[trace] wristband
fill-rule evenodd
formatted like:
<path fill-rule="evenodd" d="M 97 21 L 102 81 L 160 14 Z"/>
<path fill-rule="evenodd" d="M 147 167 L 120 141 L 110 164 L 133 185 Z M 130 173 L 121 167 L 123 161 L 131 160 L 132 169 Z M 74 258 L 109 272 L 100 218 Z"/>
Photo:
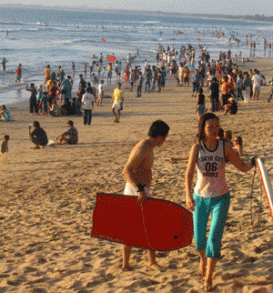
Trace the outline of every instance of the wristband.
<path fill-rule="evenodd" d="M 136 187 L 138 188 L 137 191 L 138 192 L 143 192 L 144 190 L 145 185 L 143 185 L 139 183 L 139 185 L 138 183 Z"/>
<path fill-rule="evenodd" d="M 253 168 L 256 164 L 256 156 L 254 156 L 251 160 L 251 166 L 253 166 Z"/>

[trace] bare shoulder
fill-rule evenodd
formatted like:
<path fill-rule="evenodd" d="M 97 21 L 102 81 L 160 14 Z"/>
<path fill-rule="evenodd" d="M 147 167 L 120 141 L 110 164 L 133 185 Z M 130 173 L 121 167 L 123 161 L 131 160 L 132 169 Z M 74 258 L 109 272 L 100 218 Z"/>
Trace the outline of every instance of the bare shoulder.
<path fill-rule="evenodd" d="M 196 144 L 193 145 L 191 149 L 191 153 L 197 154 L 199 150 L 200 146 L 197 142 Z"/>
<path fill-rule="evenodd" d="M 142 140 L 136 144 L 133 150 L 133 151 L 138 152 L 144 153 L 152 151 L 152 148 L 151 143 L 146 139 L 144 139 Z"/>

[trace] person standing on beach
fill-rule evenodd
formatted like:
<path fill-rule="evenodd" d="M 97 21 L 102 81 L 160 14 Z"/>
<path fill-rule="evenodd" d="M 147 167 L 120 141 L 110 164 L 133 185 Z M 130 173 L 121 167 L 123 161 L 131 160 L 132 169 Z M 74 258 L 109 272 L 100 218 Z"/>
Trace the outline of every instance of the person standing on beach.
<path fill-rule="evenodd" d="M 151 184 L 152 178 L 152 168 L 154 160 L 154 148 L 162 145 L 165 141 L 168 135 L 169 127 L 164 121 L 158 120 L 153 122 L 149 130 L 147 138 L 142 140 L 134 147 L 124 168 L 123 173 L 125 177 L 127 182 L 125 186 L 124 195 L 138 196 L 137 200 L 140 205 L 145 204 L 148 197 L 150 197 L 149 189 Z M 122 260 L 123 258 L 122 270 L 132 270 L 129 263 L 132 247 L 127 245 L 122 245 Z M 148 255 L 149 265 L 150 269 L 154 270 L 158 268 L 158 266 L 155 257 L 155 250 L 148 250 Z"/>
<path fill-rule="evenodd" d="M 193 88 L 192 93 L 192 97 L 195 97 L 197 94 L 200 86 L 200 82 L 202 78 L 198 70 L 196 69 L 194 72 L 193 79 L 192 77 L 192 81 L 193 85 L 192 83 Z"/>
<path fill-rule="evenodd" d="M 247 163 L 243 162 L 240 158 L 234 151 L 231 146 L 217 139 L 220 127 L 219 119 L 214 113 L 208 113 L 203 115 L 199 121 L 198 142 L 192 148 L 190 153 L 186 175 L 186 203 L 187 209 L 193 212 L 194 234 L 197 249 L 200 259 L 198 275 L 199 274 L 205 277 L 204 285 L 206 293 L 216 289 L 213 285 L 213 274 L 218 260 L 221 256 L 221 243 L 230 203 L 230 193 L 225 178 L 225 161 L 229 162 L 242 172 L 246 172 L 250 170 L 256 165 L 255 156 Z M 212 212 L 211 225 L 208 239 L 206 236 L 206 229 L 210 213 Z M 197 183 L 194 190 L 194 195 L 192 195 L 192 188 L 193 178 L 197 166 Z"/>
<path fill-rule="evenodd" d="M 18 67 L 16 69 L 16 78 L 15 82 L 17 83 L 18 81 L 20 84 L 22 75 L 22 71 L 21 62 Z"/>
<path fill-rule="evenodd" d="M 160 85 L 160 89 L 161 91 L 165 89 L 166 79 L 167 74 L 166 70 L 164 66 L 162 66 L 161 69 L 161 76 Z"/>
<path fill-rule="evenodd" d="M 65 73 L 60 65 L 59 68 L 57 72 L 57 81 L 61 83 L 62 83 L 64 79 Z"/>
<path fill-rule="evenodd" d="M 82 97 L 85 92 L 86 88 L 86 81 L 84 79 L 82 74 L 80 74 L 79 77 L 80 78 L 78 91 L 77 94 L 77 111 L 80 112 L 81 104 Z"/>
<path fill-rule="evenodd" d="M 104 95 L 103 84 L 104 84 L 104 80 L 100 80 L 98 88 L 99 92 L 97 102 L 96 101 L 97 105 L 97 106 L 101 107 L 102 105 L 102 99 Z"/>
<path fill-rule="evenodd" d="M 6 70 L 6 66 L 7 60 L 4 56 L 1 63 L 2 65 L 2 71 L 5 72 Z"/>
<path fill-rule="evenodd" d="M 145 94 L 146 92 L 150 93 L 150 89 L 152 77 L 152 72 L 150 68 L 150 65 L 147 65 L 147 69 L 145 71 L 145 77 L 144 75 L 145 81 Z"/>
<path fill-rule="evenodd" d="M 140 70 L 139 75 L 137 82 L 137 97 L 141 97 L 142 88 L 143 80 L 142 73 Z"/>
<path fill-rule="evenodd" d="M 69 104 L 71 103 L 71 86 L 70 81 L 71 77 L 69 76 L 67 76 L 66 80 L 65 78 L 61 85 L 61 99 L 64 103 L 68 105 Z"/>
<path fill-rule="evenodd" d="M 73 61 L 72 63 L 72 66 L 71 68 L 73 79 L 75 75 L 75 65 Z"/>
<path fill-rule="evenodd" d="M 210 86 L 210 91 L 211 107 L 211 111 L 214 112 L 218 111 L 219 109 L 219 85 L 216 77 L 213 77 L 212 80 L 212 82 Z"/>
<path fill-rule="evenodd" d="M 227 103 L 228 99 L 231 95 L 230 94 L 230 83 L 228 81 L 228 76 L 225 75 L 223 78 L 222 89 L 222 103 L 221 108 L 223 108 Z"/>
<path fill-rule="evenodd" d="M 92 115 L 92 111 L 94 106 L 95 100 L 95 99 L 91 91 L 92 88 L 90 87 L 91 88 L 87 88 L 86 93 L 83 95 L 82 100 L 82 108 L 84 111 L 84 125 L 91 125 Z"/>
<path fill-rule="evenodd" d="M 122 91 L 121 88 L 121 83 L 119 83 L 118 82 L 117 87 L 114 91 L 111 102 L 112 106 L 112 112 L 115 118 L 114 122 L 117 123 L 121 122 L 120 121 L 121 112 L 123 109 L 124 93 L 123 89 Z"/>
<path fill-rule="evenodd" d="M 244 75 L 243 86 L 242 84 L 243 92 L 244 102 L 247 103 L 251 102 L 250 101 L 251 95 L 251 91 L 252 85 L 251 80 L 249 76 L 248 72 L 245 72 Z"/>
<path fill-rule="evenodd" d="M 46 69 L 44 71 L 44 75 L 45 77 L 44 82 L 45 86 L 50 79 L 51 81 L 51 74 L 50 65 L 47 65 Z"/>
<path fill-rule="evenodd" d="M 38 114 L 38 110 L 37 97 L 37 91 L 35 87 L 34 83 L 31 83 L 30 85 L 30 89 L 27 84 L 26 86 L 26 90 L 29 91 L 30 91 L 30 105 L 29 103 L 30 109 L 30 113 L 33 114 L 34 110 L 36 114 Z"/>
<path fill-rule="evenodd" d="M 107 69 L 107 83 L 108 81 L 111 85 L 112 73 L 112 63 L 109 63 Z"/>
<path fill-rule="evenodd" d="M 254 101 L 255 100 L 259 100 L 260 91 L 262 82 L 262 79 L 260 75 L 258 70 L 256 69 L 254 69 L 254 75 L 252 76 L 253 92 L 252 100 Z"/>
<path fill-rule="evenodd" d="M 185 86 L 189 86 L 190 69 L 189 71 L 188 66 L 185 66 L 183 72 L 183 77 Z"/>

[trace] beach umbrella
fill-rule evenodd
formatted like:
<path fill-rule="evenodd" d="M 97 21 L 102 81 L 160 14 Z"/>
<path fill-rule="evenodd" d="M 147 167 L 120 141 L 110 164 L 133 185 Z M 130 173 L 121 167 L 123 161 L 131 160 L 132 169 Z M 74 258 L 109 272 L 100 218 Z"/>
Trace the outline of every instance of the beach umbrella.
<path fill-rule="evenodd" d="M 111 62 L 115 62 L 116 58 L 115 56 L 111 55 L 108 56 L 108 61 Z"/>

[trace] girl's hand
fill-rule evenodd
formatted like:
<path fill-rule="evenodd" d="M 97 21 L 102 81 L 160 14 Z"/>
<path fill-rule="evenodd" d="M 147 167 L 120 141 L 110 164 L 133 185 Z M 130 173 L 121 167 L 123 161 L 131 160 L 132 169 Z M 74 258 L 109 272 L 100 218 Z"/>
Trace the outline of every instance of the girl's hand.
<path fill-rule="evenodd" d="M 186 208 L 190 211 L 195 211 L 195 203 L 194 199 L 187 199 L 186 204 Z"/>

